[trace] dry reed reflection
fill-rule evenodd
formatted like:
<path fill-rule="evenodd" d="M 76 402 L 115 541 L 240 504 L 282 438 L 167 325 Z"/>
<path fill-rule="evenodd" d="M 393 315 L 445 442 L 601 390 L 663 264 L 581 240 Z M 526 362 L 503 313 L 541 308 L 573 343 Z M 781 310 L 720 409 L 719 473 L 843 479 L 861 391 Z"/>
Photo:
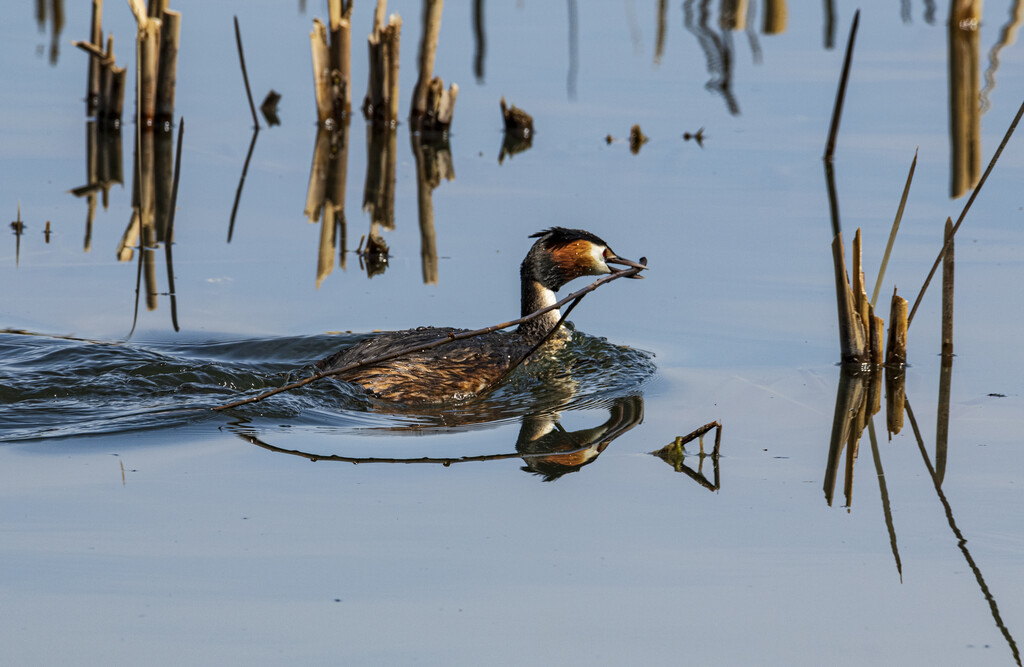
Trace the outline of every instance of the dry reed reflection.
<path fill-rule="evenodd" d="M 906 405 L 907 415 L 911 423 L 923 463 L 933 483 L 934 488 L 944 511 L 949 526 L 957 541 L 957 545 L 964 557 L 988 605 L 995 624 L 1007 643 L 1016 664 L 1021 665 L 1021 654 L 1013 636 L 1003 620 L 993 593 L 986 582 L 980 568 L 967 547 L 968 541 L 956 523 L 952 507 L 942 489 L 942 476 L 930 460 L 913 412 L 908 400 Z M 940 455 L 937 448 L 936 459 Z M 942 455 L 945 456 L 944 446 Z"/>
<path fill-rule="evenodd" d="M 37 22 L 40 32 L 45 31 L 47 22 L 51 23 L 51 38 L 49 54 L 49 64 L 56 67 L 59 57 L 60 36 L 64 26 L 64 11 L 63 0 L 35 0 Z"/>
<path fill-rule="evenodd" d="M 316 136 L 304 211 L 309 223 L 321 222 L 316 278 L 316 288 L 332 272 L 336 251 L 339 257 L 339 263 L 344 269 L 347 244 L 347 225 L 344 211 L 346 196 L 349 132 L 349 116 L 343 116 L 333 129 L 319 127 Z"/>
<path fill-rule="evenodd" d="M 948 27 L 949 45 L 949 104 L 951 157 L 950 162 L 950 196 L 955 199 L 961 197 L 978 183 L 981 167 L 980 48 L 981 4 L 980 0 L 953 0 L 950 4 L 950 15 Z"/>
<path fill-rule="evenodd" d="M 110 127 L 93 120 L 86 123 L 86 169 L 87 179 L 86 184 L 69 191 L 78 198 L 85 197 L 87 202 L 87 212 L 83 248 L 88 253 L 91 249 L 92 230 L 99 196 L 104 210 L 108 209 L 110 188 L 117 184 L 123 185 L 122 146 L 121 127 Z"/>
<path fill-rule="evenodd" d="M 436 284 L 438 280 L 437 254 L 434 221 L 433 192 L 440 184 L 442 180 L 454 181 L 455 173 L 447 133 L 439 135 L 435 133 L 410 133 L 411 146 L 416 165 L 417 201 L 421 246 L 420 251 L 423 280 L 425 284 Z"/>

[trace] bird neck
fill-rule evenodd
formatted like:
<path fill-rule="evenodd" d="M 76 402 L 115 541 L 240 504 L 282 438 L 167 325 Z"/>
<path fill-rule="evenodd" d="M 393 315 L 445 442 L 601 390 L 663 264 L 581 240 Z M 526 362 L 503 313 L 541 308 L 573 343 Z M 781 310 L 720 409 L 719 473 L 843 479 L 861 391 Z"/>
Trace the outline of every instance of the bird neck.
<path fill-rule="evenodd" d="M 545 287 L 535 279 L 523 277 L 522 287 L 521 316 L 526 316 L 538 310 L 554 304 L 557 300 L 555 294 L 552 290 Z M 555 308 L 532 320 L 520 324 L 517 330 L 518 333 L 531 341 L 538 341 L 548 334 L 558 323 L 561 316 L 559 310 Z"/>

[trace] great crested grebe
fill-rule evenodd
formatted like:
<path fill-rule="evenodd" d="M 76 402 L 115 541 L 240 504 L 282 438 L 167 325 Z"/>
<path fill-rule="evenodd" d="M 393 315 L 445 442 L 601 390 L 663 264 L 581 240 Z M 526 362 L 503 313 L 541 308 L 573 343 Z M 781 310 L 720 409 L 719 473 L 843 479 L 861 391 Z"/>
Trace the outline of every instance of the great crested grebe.
<path fill-rule="evenodd" d="M 507 373 L 558 324 L 560 314 L 556 308 L 541 316 L 521 324 L 512 333 L 496 332 L 450 342 L 431 349 L 360 367 L 336 376 L 342 380 L 358 385 L 375 398 L 407 404 L 441 404 L 465 400 L 482 392 Z M 605 241 L 587 231 L 554 227 L 530 236 L 537 239 L 521 264 L 521 314 L 525 316 L 556 302 L 554 293 L 566 283 L 578 277 L 612 273 L 609 262 L 642 269 L 644 265 L 616 256 Z M 383 333 L 362 341 L 318 362 L 315 366 L 322 371 L 332 371 L 360 361 L 379 357 L 406 347 L 422 344 L 466 330 L 437 327 L 421 327 L 416 329 Z"/>

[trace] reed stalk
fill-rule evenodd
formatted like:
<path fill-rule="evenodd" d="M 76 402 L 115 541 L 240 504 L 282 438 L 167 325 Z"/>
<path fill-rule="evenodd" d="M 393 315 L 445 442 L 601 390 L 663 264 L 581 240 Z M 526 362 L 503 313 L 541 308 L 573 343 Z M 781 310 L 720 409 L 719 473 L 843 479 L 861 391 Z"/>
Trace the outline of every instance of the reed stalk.
<path fill-rule="evenodd" d="M 893 223 L 875 284 L 871 301 L 872 306 L 876 305 L 891 253 L 900 224 L 909 192 L 916 166 L 918 154 L 918 150 L 915 150 L 915 155 L 911 164 L 898 209 Z"/>

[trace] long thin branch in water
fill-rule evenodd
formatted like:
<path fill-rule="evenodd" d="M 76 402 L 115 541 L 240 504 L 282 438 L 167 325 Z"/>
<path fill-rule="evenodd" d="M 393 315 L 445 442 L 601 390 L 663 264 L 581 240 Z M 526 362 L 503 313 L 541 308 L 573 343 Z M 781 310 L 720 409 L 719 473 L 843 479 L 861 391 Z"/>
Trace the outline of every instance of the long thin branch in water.
<path fill-rule="evenodd" d="M 422 344 L 408 347 L 385 355 L 353 363 L 338 369 L 325 372 L 317 372 L 302 380 L 275 388 L 254 396 L 211 408 L 216 411 L 221 411 L 260 401 L 282 392 L 299 388 L 317 380 L 346 373 L 357 368 L 378 363 L 416 352 L 424 351 L 451 342 L 487 334 L 533 320 L 572 301 L 580 299 L 585 295 L 603 285 L 619 278 L 636 276 L 643 268 L 630 268 L 620 271 L 614 271 L 609 275 L 600 278 L 584 288 L 570 294 L 557 302 L 518 319 L 480 329 L 458 333 L 452 332 L 447 336 Z M 645 258 L 641 258 L 640 263 L 646 263 Z"/>
<path fill-rule="evenodd" d="M 928 275 L 925 280 L 909 314 L 907 325 L 909 329 L 919 305 L 935 273 L 942 261 L 948 246 L 952 244 L 954 236 L 983 186 L 1018 124 L 1024 114 L 1024 101 L 1008 128 L 1001 142 L 992 157 L 978 184 L 972 192 L 951 232 L 939 253 Z"/>

